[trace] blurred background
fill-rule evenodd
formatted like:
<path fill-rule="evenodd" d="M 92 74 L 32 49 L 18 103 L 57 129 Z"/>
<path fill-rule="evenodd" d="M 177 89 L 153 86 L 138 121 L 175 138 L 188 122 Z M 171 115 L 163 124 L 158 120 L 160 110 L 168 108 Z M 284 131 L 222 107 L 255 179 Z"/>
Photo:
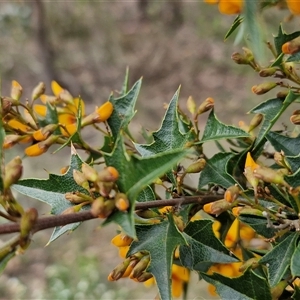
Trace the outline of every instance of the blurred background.
<path fill-rule="evenodd" d="M 250 67 L 236 65 L 230 58 L 233 52 L 241 52 L 247 41 L 233 46 L 234 36 L 224 43 L 223 38 L 235 17 L 220 15 L 217 6 L 210 6 L 200 1 L 59 1 L 0 1 L 0 62 L 2 95 L 9 96 L 12 79 L 17 81 L 23 86 L 23 99 L 30 96 L 33 88 L 42 80 L 47 86 L 46 94 L 51 94 L 50 81 L 55 80 L 75 96 L 80 94 L 85 101 L 88 113 L 108 99 L 111 92 L 121 89 L 127 66 L 129 70 L 131 85 L 142 76 L 143 82 L 137 106 L 138 112 L 131 126 L 138 139 L 141 126 L 149 130 L 158 130 L 164 111 L 164 103 L 168 103 L 181 84 L 180 104 L 184 111 L 187 98 L 192 95 L 198 104 L 208 97 L 214 97 L 216 114 L 221 121 L 237 126 L 239 120 L 249 120 L 246 113 L 263 99 L 251 93 L 251 87 L 262 81 Z M 0 299 L 153 299 L 157 293 L 155 288 L 150 289 L 126 279 L 113 284 L 107 281 L 107 275 L 120 261 L 116 248 L 109 243 L 118 228 L 112 226 L 99 230 L 98 220 L 85 223 L 76 231 L 63 237 L 44 248 L 51 234 L 51 229 L 36 235 L 30 249 L 22 256 L 13 259 L 0 279 Z M 47 178 L 47 172 L 58 173 L 61 167 L 68 164 L 69 149 L 64 149 L 54 161 L 50 154 L 37 158 L 25 160 L 25 177 L 31 176 Z M 279 21 L 288 16 L 288 12 L 274 8 L 264 13 L 264 24 L 270 26 L 269 39 L 277 33 Z M 197 284 L 196 275 L 189 293 L 189 299 L 210 299 L 209 295 Z M 25 200 L 25 206 L 37 205 L 42 213 L 49 214 L 49 207 L 32 200 Z M 299 19 L 283 25 L 287 32 L 299 26 Z M 8 153 L 8 157 L 19 154 L 21 149 L 17 147 Z M 199 124 L 205 124 L 205 116 Z"/>

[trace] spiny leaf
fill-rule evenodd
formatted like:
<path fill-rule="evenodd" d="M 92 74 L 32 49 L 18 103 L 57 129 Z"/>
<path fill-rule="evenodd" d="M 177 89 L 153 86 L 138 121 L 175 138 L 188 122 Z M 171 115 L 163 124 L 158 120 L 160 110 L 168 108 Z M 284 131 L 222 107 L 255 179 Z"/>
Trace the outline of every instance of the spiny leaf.
<path fill-rule="evenodd" d="M 138 144 L 134 144 L 137 150 L 143 157 L 147 157 L 156 154 L 177 149 L 183 149 L 187 142 L 191 140 L 192 136 L 191 131 L 184 133 L 180 130 L 179 125 L 184 126 L 183 121 L 179 118 L 177 109 L 179 93 L 179 88 L 174 95 L 169 105 L 162 122 L 161 126 L 159 130 L 153 133 L 153 137 L 154 141 L 150 145 Z"/>
<path fill-rule="evenodd" d="M 256 274 L 251 270 L 248 269 L 243 275 L 235 278 L 230 278 L 217 273 L 215 273 L 212 275 L 208 275 L 204 273 L 201 273 L 202 278 L 206 281 L 214 285 L 218 294 L 220 295 L 221 299 L 247 300 L 258 299 L 271 300 L 272 298 L 267 280 L 264 278 Z"/>
<path fill-rule="evenodd" d="M 263 145 L 264 145 L 266 136 L 280 116 L 287 108 L 290 104 L 296 100 L 300 96 L 295 94 L 290 90 L 289 93 L 285 99 L 284 102 L 279 98 L 270 99 L 260 104 L 251 110 L 250 113 L 259 114 L 259 113 L 264 115 L 264 119 L 259 132 L 256 139 L 252 153 L 253 158 L 257 158 L 259 155 Z"/>
<path fill-rule="evenodd" d="M 213 233 L 212 226 L 213 222 L 210 220 L 197 220 L 199 221 L 190 222 L 184 231 L 184 236 L 187 241 L 187 245 L 180 246 L 180 260 L 183 265 L 184 266 L 190 269 L 197 270 L 201 267 L 201 264 L 209 262 L 214 263 L 225 263 L 236 262 L 238 261 Z"/>
<path fill-rule="evenodd" d="M 46 104 L 47 111 L 46 109 L 46 116 L 44 117 L 40 117 L 38 118 L 38 122 L 40 127 L 43 127 L 50 124 L 57 124 L 59 123 L 58 118 L 58 114 L 56 108 L 57 107 L 52 106 L 48 101 Z M 58 128 L 55 133 L 58 134 L 60 134 L 60 130 Z"/>
<path fill-rule="evenodd" d="M 266 135 L 266 137 L 275 149 L 277 152 L 283 151 L 285 155 L 290 156 L 295 156 L 299 154 L 300 148 L 300 136 L 293 138 L 271 131 Z"/>
<path fill-rule="evenodd" d="M 217 140 L 227 138 L 234 138 L 249 137 L 250 135 L 246 132 L 239 128 L 230 125 L 226 125 L 218 120 L 214 113 L 214 111 L 211 111 L 210 115 L 209 115 L 203 135 L 203 136 L 200 142 L 201 143 L 213 140 Z"/>
<path fill-rule="evenodd" d="M 112 153 L 104 154 L 105 161 L 108 166 L 114 166 L 118 171 L 120 175 L 117 184 L 120 191 L 126 193 L 131 203 L 131 209 L 127 214 L 123 214 L 123 216 L 127 221 L 131 229 L 130 232 L 126 231 L 127 234 L 131 236 L 135 236 L 133 214 L 134 204 L 139 193 L 156 179 L 174 167 L 189 151 L 180 149 L 175 151 L 171 151 L 157 154 L 150 157 L 141 158 L 135 155 L 129 155 L 126 151 L 122 136 L 120 135 L 116 142 L 115 148 Z M 107 220 L 114 220 L 114 214 Z"/>
<path fill-rule="evenodd" d="M 239 26 L 243 21 L 243 17 L 239 16 L 237 16 L 234 21 L 230 28 L 226 34 L 224 38 L 225 42 L 226 40 Z"/>
<path fill-rule="evenodd" d="M 279 28 L 278 34 L 274 39 L 275 46 L 277 53 L 278 57 L 282 52 L 282 45 L 300 36 L 300 31 L 295 32 L 291 34 L 286 34 L 283 30 L 282 25 L 280 25 Z"/>
<path fill-rule="evenodd" d="M 204 169 L 200 174 L 200 176 L 198 185 L 198 189 L 200 189 L 204 186 L 208 184 L 214 184 L 219 185 L 225 188 L 227 188 L 237 183 L 233 177 L 227 172 L 227 163 L 228 165 L 230 159 L 235 155 L 231 153 L 218 153 L 208 160 Z"/>
<path fill-rule="evenodd" d="M 291 55 L 287 58 L 286 62 L 299 62 L 300 60 L 300 53 L 298 52 L 296 53 Z"/>
<path fill-rule="evenodd" d="M 280 281 L 283 277 L 286 271 L 289 267 L 291 263 L 292 256 L 296 249 L 296 242 L 299 236 L 297 232 L 293 232 L 277 245 L 272 249 L 264 256 L 263 255 L 262 259 L 258 262 L 267 266 L 270 285 L 272 287 L 276 286 Z"/>
<path fill-rule="evenodd" d="M 128 125 L 135 114 L 134 108 L 141 86 L 142 81 L 140 78 L 134 85 L 130 91 L 124 95 L 116 99 L 112 94 L 110 97 L 109 101 L 113 104 L 114 108 L 113 112 L 109 119 L 108 118 L 108 123 L 111 129 L 113 137 L 116 140 L 119 134 L 122 130 L 126 131 Z"/>
<path fill-rule="evenodd" d="M 137 241 L 135 241 L 131 244 L 128 256 L 140 251 L 145 250 L 149 252 L 151 258 L 149 267 L 147 269 L 148 272 L 152 273 L 156 280 L 156 281 L 161 299 L 166 300 L 172 298 L 171 293 L 171 270 L 175 248 L 179 245 L 183 245 L 187 243 L 182 233 L 180 233 L 175 224 L 172 215 L 168 215 L 168 222 L 167 220 L 159 224 L 148 226 L 136 226 L 137 236 Z"/>
<path fill-rule="evenodd" d="M 291 263 L 291 272 L 293 277 L 298 276 L 299 278 L 300 274 L 300 245 L 299 242 L 292 256 Z"/>
<path fill-rule="evenodd" d="M 50 174 L 48 179 L 25 179 L 18 182 L 18 184 L 13 185 L 13 188 L 20 193 L 48 204 L 51 206 L 51 214 L 58 215 L 70 207 L 75 206 L 71 202 L 65 199 L 65 195 L 67 192 L 78 191 L 84 193 L 87 191 L 78 185 L 77 185 L 73 178 L 73 169 L 81 170 L 82 161 L 78 154 L 73 146 L 71 149 L 72 152 L 70 164 L 69 168 L 66 173 L 62 175 Z M 74 230 L 78 227 L 80 223 L 76 223 L 58 228 L 55 228 L 53 235 L 50 240 L 49 243 L 64 233 L 70 230 Z"/>
<path fill-rule="evenodd" d="M 3 188 L 3 178 L 5 165 L 4 164 L 4 152 L 3 145 L 5 136 L 5 132 L 3 127 L 1 115 L 0 117 L 0 194 L 2 194 Z M 0 102 L 0 107 L 1 105 L 1 100 Z M 0 109 L 1 111 L 1 106 Z"/>

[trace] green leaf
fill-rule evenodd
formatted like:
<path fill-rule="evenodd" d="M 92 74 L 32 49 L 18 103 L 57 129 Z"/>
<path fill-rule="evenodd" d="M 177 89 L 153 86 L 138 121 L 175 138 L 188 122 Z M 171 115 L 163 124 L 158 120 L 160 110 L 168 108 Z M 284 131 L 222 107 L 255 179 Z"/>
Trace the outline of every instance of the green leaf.
<path fill-rule="evenodd" d="M 239 16 L 237 16 L 234 21 L 230 28 L 226 34 L 224 38 L 225 42 L 226 40 L 239 26 L 243 21 L 243 17 Z"/>
<path fill-rule="evenodd" d="M 16 256 L 16 255 L 15 251 L 14 251 L 7 253 L 7 254 L 2 257 L 1 256 L 0 263 L 0 276 L 4 270 L 5 269 L 8 262 L 15 256 Z"/>
<path fill-rule="evenodd" d="M 140 202 L 147 202 L 153 200 L 157 199 L 156 198 L 155 194 L 153 190 L 150 186 L 147 186 L 146 188 L 141 191 L 137 197 L 137 201 Z"/>
<path fill-rule="evenodd" d="M 286 61 L 287 62 L 300 62 L 300 52 L 297 52 L 297 53 L 290 55 Z"/>
<path fill-rule="evenodd" d="M 262 22 L 261 22 L 259 10 L 259 2 L 257 1 L 245 1 L 244 4 L 244 21 L 246 32 L 250 33 L 248 38 L 250 41 L 251 49 L 253 50 L 254 56 L 257 60 L 259 60 L 263 61 L 266 57 L 266 53 L 265 48 L 266 50 L 264 39 Z"/>
<path fill-rule="evenodd" d="M 291 272 L 293 277 L 297 276 L 300 277 L 300 245 L 299 242 L 292 256 L 291 263 Z"/>
<path fill-rule="evenodd" d="M 259 113 L 264 115 L 264 119 L 259 132 L 256 139 L 252 153 L 253 158 L 255 159 L 259 156 L 261 149 L 265 142 L 266 136 L 280 116 L 287 108 L 290 104 L 296 100 L 300 96 L 295 94 L 291 90 L 287 96 L 284 101 L 284 102 L 279 98 L 270 99 L 260 104 L 251 110 L 250 113 L 259 114 Z"/>
<path fill-rule="evenodd" d="M 275 149 L 277 152 L 283 151 L 285 155 L 290 156 L 295 156 L 299 154 L 300 144 L 300 136 L 293 138 L 271 131 L 266 135 L 266 137 Z"/>
<path fill-rule="evenodd" d="M 299 288 L 296 284 L 294 287 L 294 292 L 292 296 L 292 300 L 293 299 L 297 300 L 300 299 L 300 286 Z"/>
<path fill-rule="evenodd" d="M 295 251 L 296 247 L 296 241 L 299 236 L 297 232 L 293 232 L 271 250 L 264 256 L 260 259 L 259 263 L 267 265 L 269 282 L 271 287 L 276 286 L 280 282 L 291 263 L 292 256 Z"/>
<path fill-rule="evenodd" d="M 187 243 L 182 233 L 180 233 L 175 224 L 172 215 L 168 215 L 168 222 L 167 220 L 159 224 L 147 226 L 136 226 L 137 237 L 137 241 L 134 241 L 131 245 L 127 257 L 139 251 L 145 250 L 149 252 L 151 259 L 147 271 L 151 273 L 155 277 L 161 299 L 164 300 L 171 299 L 171 270 L 173 259 L 173 255 L 176 247 Z"/>
<path fill-rule="evenodd" d="M 239 128 L 230 125 L 226 125 L 218 120 L 214 113 L 213 109 L 208 117 L 202 138 L 200 142 L 201 143 L 213 140 L 217 140 L 225 138 L 234 138 L 249 137 L 250 135 L 246 132 Z"/>
<path fill-rule="evenodd" d="M 159 130 L 153 133 L 153 137 L 154 141 L 149 145 L 139 144 L 135 144 L 135 147 L 140 154 L 144 157 L 147 157 L 156 154 L 177 149 L 184 149 L 185 145 L 192 139 L 192 135 L 190 131 L 186 133 L 182 133 L 180 129 L 180 125 L 184 131 L 185 123 L 179 118 L 177 109 L 179 93 L 179 88 L 174 95 L 169 105 L 162 122 L 161 126 Z"/>
<path fill-rule="evenodd" d="M 70 164 L 69 168 L 66 173 L 62 175 L 50 174 L 48 179 L 25 179 L 18 182 L 18 184 L 13 185 L 13 188 L 20 193 L 48 204 L 51 206 L 51 214 L 58 215 L 62 213 L 65 210 L 75 205 L 65 199 L 65 193 L 75 191 L 79 191 L 83 193 L 87 193 L 85 189 L 76 184 L 73 178 L 73 169 L 81 170 L 82 161 L 78 154 L 73 146 L 71 149 L 72 152 Z M 55 229 L 53 234 L 50 239 L 49 243 L 60 236 L 67 231 L 74 230 L 78 227 L 80 223 L 75 223 L 69 225 L 60 227 Z"/>
<path fill-rule="evenodd" d="M 180 253 L 180 260 L 182 265 L 192 270 L 199 270 L 202 264 L 207 262 L 214 263 L 228 263 L 240 261 L 231 255 L 232 254 L 221 242 L 214 234 L 212 228 L 213 221 L 209 220 L 197 220 L 199 221 L 190 222 L 187 226 L 184 231 L 184 236 L 187 242 L 187 245 L 183 245 L 179 247 Z"/>
<path fill-rule="evenodd" d="M 227 172 L 227 166 L 229 162 L 229 160 L 235 155 L 230 152 L 231 153 L 219 153 L 215 155 L 210 159 L 206 162 L 206 165 L 204 169 L 200 174 L 198 186 L 198 190 L 199 189 L 208 184 L 214 184 L 219 185 L 225 188 L 227 188 L 237 183 L 233 177 Z"/>
<path fill-rule="evenodd" d="M 294 188 L 298 187 L 300 184 L 300 169 L 298 169 L 294 174 L 287 176 L 285 176 L 285 180 L 288 184 Z M 297 211 L 298 213 L 298 208 Z"/>
<path fill-rule="evenodd" d="M 126 193 L 131 204 L 131 209 L 127 214 L 123 214 L 123 218 L 125 218 L 130 225 L 130 232 L 126 231 L 127 234 L 131 236 L 135 236 L 133 214 L 134 204 L 139 193 L 156 179 L 174 167 L 189 151 L 180 149 L 175 151 L 171 151 L 157 154 L 150 157 L 141 158 L 135 155 L 129 155 L 126 151 L 122 136 L 120 135 L 116 142 L 113 152 L 104 154 L 105 161 L 108 166 L 114 166 L 118 171 L 120 175 L 117 184 L 120 191 Z M 114 220 L 114 216 L 113 214 L 109 220 Z"/>
<path fill-rule="evenodd" d="M 288 154 L 285 158 L 289 165 L 293 173 L 295 173 L 300 167 L 300 152 L 298 155 L 294 156 L 288 156 Z"/>
<path fill-rule="evenodd" d="M 127 66 L 125 76 L 122 88 L 120 94 L 122 95 L 120 96 L 124 96 L 128 91 L 128 87 L 129 75 L 129 69 Z"/>
<path fill-rule="evenodd" d="M 280 25 L 279 28 L 278 34 L 275 38 L 274 36 L 274 42 L 277 53 L 277 55 L 280 55 L 282 52 L 282 45 L 289 41 L 290 41 L 300 36 L 300 31 L 295 32 L 291 34 L 286 34 L 283 30 L 282 25 Z"/>
<path fill-rule="evenodd" d="M 256 274 L 251 270 L 248 269 L 243 275 L 235 278 L 229 278 L 215 272 L 213 275 L 208 275 L 204 273 L 201 273 L 202 278 L 209 283 L 213 284 L 216 288 L 218 294 L 220 295 L 221 299 L 247 300 L 259 299 L 270 300 L 272 299 L 268 283 L 266 279 Z"/>
<path fill-rule="evenodd" d="M 134 108 L 141 86 L 142 81 L 140 78 L 134 85 L 130 91 L 126 94 L 118 98 L 114 98 L 111 94 L 109 101 L 113 104 L 114 108 L 113 113 L 107 121 L 111 129 L 113 137 L 114 137 L 115 141 L 122 130 L 126 131 L 128 125 L 135 114 Z"/>

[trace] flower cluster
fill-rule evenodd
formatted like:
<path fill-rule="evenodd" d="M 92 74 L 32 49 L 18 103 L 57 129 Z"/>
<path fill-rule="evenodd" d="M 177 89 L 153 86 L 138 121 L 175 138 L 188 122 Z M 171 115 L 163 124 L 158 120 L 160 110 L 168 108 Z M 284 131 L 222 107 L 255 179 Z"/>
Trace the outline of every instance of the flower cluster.
<path fill-rule="evenodd" d="M 3 145 L 4 149 L 8 149 L 18 143 L 32 143 L 25 150 L 26 156 L 37 156 L 46 152 L 50 146 L 56 143 L 60 144 L 64 144 L 70 136 L 72 136 L 77 130 L 87 126 L 106 121 L 113 112 L 113 105 L 108 101 L 95 109 L 91 114 L 85 115 L 85 102 L 80 98 L 74 98 L 67 90 L 62 88 L 57 82 L 53 81 L 51 85 L 54 96 L 45 95 L 45 84 L 41 82 L 33 89 L 30 101 L 21 102 L 22 88 L 18 82 L 12 81 L 11 96 L 1 98 L 2 106 L 2 120 L 5 131 L 9 133 L 6 137 Z M 36 104 L 37 100 L 41 100 L 42 104 Z"/>

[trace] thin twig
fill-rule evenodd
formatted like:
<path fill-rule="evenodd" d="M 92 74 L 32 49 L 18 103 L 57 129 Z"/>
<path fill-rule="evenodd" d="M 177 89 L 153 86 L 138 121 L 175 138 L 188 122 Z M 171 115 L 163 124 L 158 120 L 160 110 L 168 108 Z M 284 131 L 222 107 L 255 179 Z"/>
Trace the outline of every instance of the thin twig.
<path fill-rule="evenodd" d="M 69 214 L 44 217 L 37 219 L 31 233 L 35 233 L 42 230 L 59 226 L 62 226 L 73 223 L 81 222 L 96 218 L 90 211 L 81 211 L 81 212 Z M 185 205 L 194 203 L 203 205 L 220 199 L 223 197 L 220 195 L 209 195 L 207 196 L 190 196 L 172 199 L 156 200 L 146 202 L 136 203 L 135 206 L 135 210 L 140 210 L 158 207 L 168 206 Z M 8 234 L 18 232 L 20 231 L 20 224 L 16 223 L 10 223 L 6 224 L 0 224 L 0 234 Z"/>

